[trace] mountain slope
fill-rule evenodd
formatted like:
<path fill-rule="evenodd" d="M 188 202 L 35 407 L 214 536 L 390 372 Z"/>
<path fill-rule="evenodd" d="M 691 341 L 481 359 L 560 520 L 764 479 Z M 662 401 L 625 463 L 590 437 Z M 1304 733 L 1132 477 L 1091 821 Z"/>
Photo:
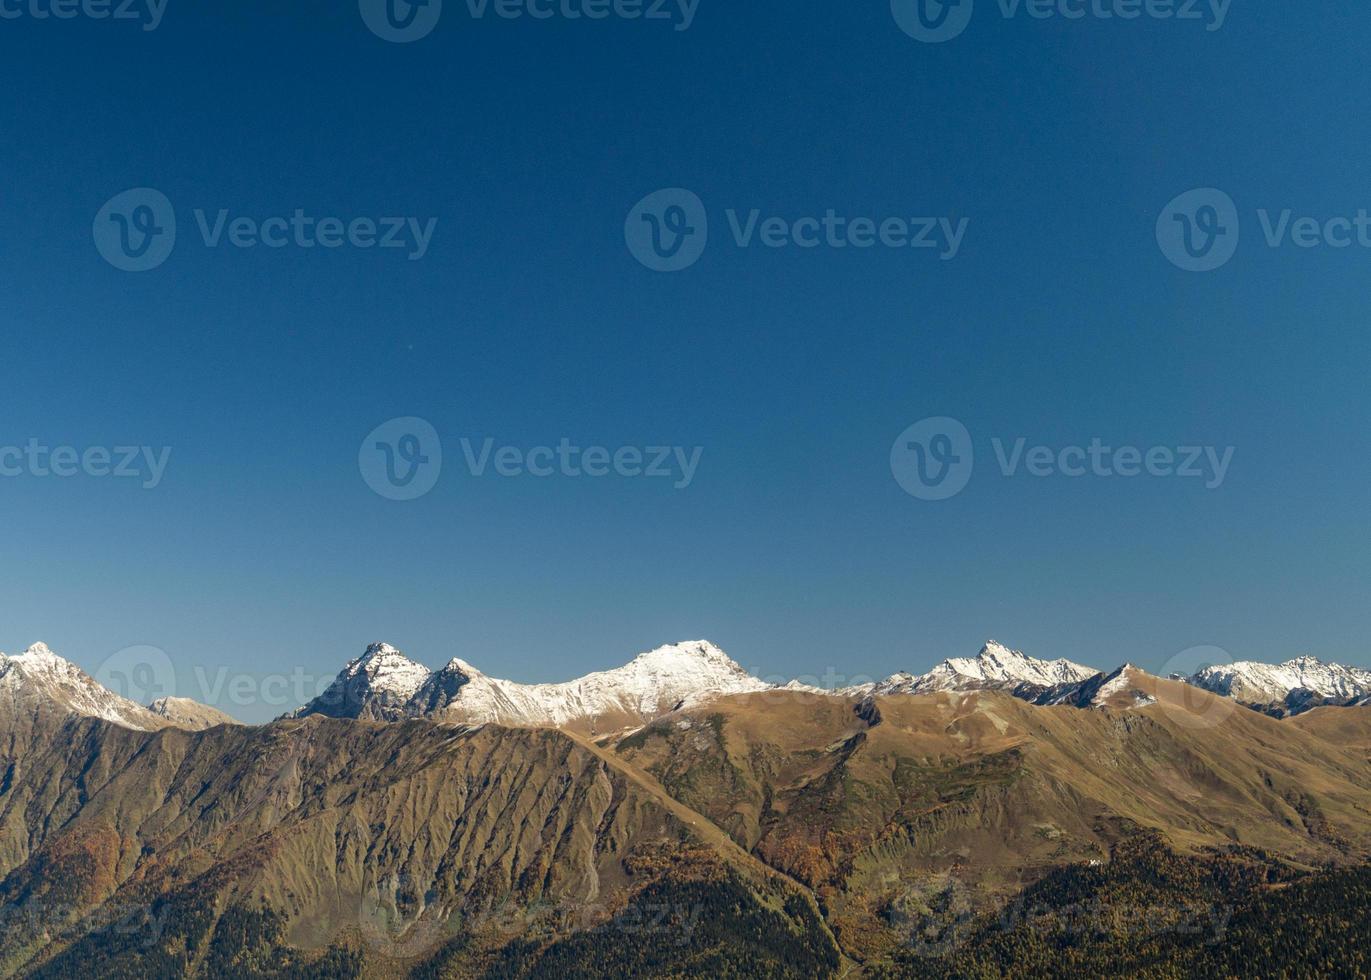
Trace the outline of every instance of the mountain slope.
<path fill-rule="evenodd" d="M 1298 877 L 1317 867 L 1358 865 L 1371 857 L 1371 713 L 1357 708 L 1279 721 L 1194 687 L 1126 669 L 1092 678 L 1082 705 L 1037 706 L 998 690 L 847 697 L 768 690 L 682 706 L 633 733 L 597 737 L 546 728 L 452 725 L 421 719 L 384 723 L 317 716 L 255 728 L 144 732 L 68 714 L 0 722 L 0 907 L 19 911 L 0 923 L 0 975 L 510 977 L 538 976 L 821 977 L 897 962 L 915 924 L 962 908 L 987 915 L 1053 874 L 1112 862 L 1138 840 L 1263 881 Z M 366 684 L 390 687 L 379 669 Z"/>
<path fill-rule="evenodd" d="M 1142 831 L 1156 831 L 1182 853 L 1255 849 L 1300 868 L 1365 861 L 1371 851 L 1371 767 L 1366 756 L 1213 695 L 1132 669 L 1117 672 L 1116 683 L 1095 685 L 1089 711 L 1074 706 L 1038 707 L 999 692 L 880 696 L 849 700 L 777 692 L 727 700 L 665 718 L 616 743 L 614 748 L 760 856 L 815 890 L 844 949 L 860 959 L 890 951 L 884 908 L 913 896 L 923 903 L 955 884 L 961 898 L 977 907 L 991 907 L 1053 867 L 1107 860 L 1116 844 Z M 1349 714 L 1365 732 L 1371 733 L 1371 714 Z"/>
<path fill-rule="evenodd" d="M 195 735 L 171 729 L 149 734 L 80 718 L 38 731 L 20 758 L 13 758 L 0 799 L 0 905 L 21 911 L 0 925 L 0 975 L 15 970 L 41 975 L 246 976 L 245 963 L 277 964 L 260 975 L 387 975 L 434 959 L 463 974 L 509 959 L 536 961 L 573 937 L 625 947 L 624 938 L 652 935 L 668 941 L 664 955 L 761 964 L 760 976 L 827 976 L 838 961 L 836 951 L 805 892 L 730 843 L 706 821 L 570 736 L 550 730 L 457 729 L 420 721 L 387 725 L 315 717 L 261 728 L 221 727 Z M 149 913 L 121 929 L 87 931 L 88 925 L 137 909 Z M 731 916 L 749 924 L 747 933 L 720 939 Z M 645 893 L 654 904 L 633 912 L 635 926 L 623 917 Z"/>

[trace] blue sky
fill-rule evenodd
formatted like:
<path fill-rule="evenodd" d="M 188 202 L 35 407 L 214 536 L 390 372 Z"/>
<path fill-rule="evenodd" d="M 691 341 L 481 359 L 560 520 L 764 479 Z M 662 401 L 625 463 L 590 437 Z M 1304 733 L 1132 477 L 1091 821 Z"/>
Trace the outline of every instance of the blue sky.
<path fill-rule="evenodd" d="M 1368 665 L 1368 340 L 1364 298 L 1371 248 L 1267 244 L 1258 211 L 1326 220 L 1371 208 L 1364 60 L 1371 12 L 1352 8 L 1303 13 L 1235 0 L 1219 31 L 1194 21 L 1007 18 L 983 0 L 960 38 L 926 45 L 900 30 L 888 3 L 701 3 L 687 31 L 664 22 L 477 19 L 451 0 L 429 37 L 392 44 L 369 32 L 355 4 L 168 3 L 156 31 L 109 20 L 0 19 L 0 289 L 3 378 L 0 446 L 171 447 L 158 486 L 105 475 L 0 477 L 6 548 L 0 567 L 0 650 L 42 639 L 91 670 L 133 644 L 166 650 L 183 693 L 200 697 L 191 670 L 331 675 L 370 640 L 386 639 L 436 667 L 455 655 L 516 680 L 562 680 L 667 641 L 708 636 L 758 674 L 885 674 L 971 653 L 989 636 L 1039 655 L 1160 668 L 1189 647 L 1216 644 L 1240 658 L 1283 659 L 1302 651 Z M 684 490 L 660 478 L 471 475 L 461 439 L 507 446 L 699 447 L 699 467 Z M 967 225 L 955 259 L 912 248 L 738 247 L 728 211 L 765 217 L 941 217 Z M 421 260 L 400 249 L 205 246 L 194 211 L 263 220 L 295 213 L 437 222 Z M 1176 477 L 1004 476 L 992 446 L 1233 447 L 1222 486 Z M 891 474 L 891 441 L 919 419 L 956 418 L 973 437 L 976 470 L 962 493 L 938 502 L 909 496 Z M 1210 273 L 1183 272 L 1159 249 L 1155 228 L 1169 201 L 1194 188 L 1219 188 L 1237 205 L 1242 237 L 1232 261 Z M 163 193 L 177 212 L 177 246 L 158 269 L 130 274 L 105 262 L 92 240 L 93 221 L 115 194 L 144 186 Z M 443 439 L 442 478 L 418 500 L 394 501 L 371 491 L 358 468 L 362 439 L 389 418 L 425 419 Z M 689 189 L 708 211 L 709 246 L 680 273 L 646 269 L 625 246 L 625 221 L 638 201 L 661 188 Z M 258 721 L 275 707 L 238 705 L 235 714 Z"/>

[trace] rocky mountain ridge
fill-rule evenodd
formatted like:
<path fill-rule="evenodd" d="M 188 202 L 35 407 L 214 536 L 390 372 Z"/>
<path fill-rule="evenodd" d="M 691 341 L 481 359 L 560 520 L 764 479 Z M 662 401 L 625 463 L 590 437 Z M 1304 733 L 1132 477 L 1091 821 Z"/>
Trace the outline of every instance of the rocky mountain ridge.
<path fill-rule="evenodd" d="M 999 691 L 1036 705 L 1136 707 L 1148 703 L 1146 694 L 1123 697 L 1133 675 L 1147 673 L 1131 665 L 1107 672 L 1064 659 L 1041 660 L 989 640 L 974 658 L 948 658 L 924 674 L 898 673 L 882 681 L 828 690 L 793 682 L 782 686 L 756 678 L 714 644 L 701 640 L 667 645 L 642 654 L 623 666 L 560 683 L 528 684 L 492 677 L 459 657 L 434 671 L 385 643 L 375 643 L 345 667 L 321 695 L 285 717 L 321 716 L 385 722 L 424 718 L 448 724 L 575 728 L 588 734 L 606 734 L 638 728 L 666 714 L 733 695 L 787 691 L 856 699 L 951 692 Z M 0 707 L 13 714 L 47 711 L 97 718 L 137 730 L 151 731 L 170 726 L 194 731 L 235 722 L 228 714 L 185 698 L 164 698 L 145 708 L 106 689 L 87 674 L 40 643 L 17 655 L 0 654 Z M 1305 656 L 1279 665 L 1246 662 L 1204 667 L 1192 675 L 1170 678 L 1280 718 L 1326 706 L 1362 707 L 1371 702 L 1371 671 Z"/>

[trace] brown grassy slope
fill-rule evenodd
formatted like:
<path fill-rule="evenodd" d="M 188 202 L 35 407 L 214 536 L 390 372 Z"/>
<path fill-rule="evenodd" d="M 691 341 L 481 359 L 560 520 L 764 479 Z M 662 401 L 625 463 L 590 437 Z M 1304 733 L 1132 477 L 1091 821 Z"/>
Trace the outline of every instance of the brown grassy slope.
<path fill-rule="evenodd" d="M 814 888 L 830 912 L 830 920 L 849 949 L 861 947 L 890 903 L 954 881 L 977 903 L 987 905 L 1060 864 L 1107 859 L 1112 844 L 1141 828 L 1157 829 L 1181 851 L 1249 845 L 1303 866 L 1357 861 L 1371 852 L 1371 766 L 1364 757 L 1288 724 L 1168 681 L 1134 673 L 1127 688 L 1158 700 L 1144 707 L 1039 708 L 998 693 L 881 698 L 864 719 L 853 701 L 787 692 L 732 698 L 663 720 L 616 744 L 616 752 L 654 774 L 672 794 L 728 830 L 745 847 Z"/>
<path fill-rule="evenodd" d="M 1359 753 L 1371 761 L 1371 705 L 1354 707 L 1322 707 L 1287 719 L 1285 723 L 1309 733 L 1329 743 L 1349 751 Z"/>

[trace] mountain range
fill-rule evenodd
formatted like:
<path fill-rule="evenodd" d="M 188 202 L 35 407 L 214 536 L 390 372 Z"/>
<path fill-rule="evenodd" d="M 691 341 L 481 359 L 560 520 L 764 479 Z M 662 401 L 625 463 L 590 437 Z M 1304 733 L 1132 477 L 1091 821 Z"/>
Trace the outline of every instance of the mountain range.
<path fill-rule="evenodd" d="M 925 673 L 831 691 L 762 682 L 704 641 L 663 646 L 615 669 L 563 684 L 523 685 L 488 677 L 459 659 L 435 672 L 378 643 L 348 665 L 320 697 L 271 725 L 241 726 L 196 703 L 167 698 L 146 709 L 114 694 L 41 645 L 0 663 L 0 976 L 69 977 L 896 977 L 1249 975 L 1253 955 L 1275 975 L 1355 974 L 1371 892 L 1371 719 L 1357 671 L 1307 660 L 1282 668 L 1241 664 L 1175 681 L 1126 665 L 1107 673 L 1065 661 L 1040 661 L 993 643 Z M 1235 941 L 1215 942 L 1172 921 L 1203 908 Z M 1349 705 L 1280 712 L 1243 708 L 1287 703 L 1296 690 Z M 1078 910 L 1098 910 L 1083 943 Z M 1137 909 L 1159 919 L 1139 938 Z"/>
<path fill-rule="evenodd" d="M 1117 706 L 1130 677 L 1147 673 L 1130 664 L 1108 672 L 1066 660 L 1043 661 L 989 640 L 975 657 L 947 659 L 921 675 L 898 673 L 883 680 L 826 690 L 796 682 L 781 685 L 758 680 L 708 640 L 667 645 L 638 656 L 626 666 L 558 684 L 525 684 L 492 678 L 459 658 L 434 672 L 385 643 L 374 644 L 343 670 L 325 692 L 287 717 L 325 716 L 380 721 L 426 718 L 447 723 L 578 728 L 593 734 L 635 728 L 665 714 L 732 695 L 785 691 L 849 698 L 953 692 L 1000 691 L 1039 705 L 1064 704 L 1087 707 L 1109 698 Z M 1190 676 L 1171 678 L 1280 717 L 1331 704 L 1355 705 L 1371 696 L 1371 671 L 1301 657 L 1282 666 L 1246 662 L 1205 668 Z M 1132 702 L 1145 704 L 1150 695 L 1138 690 Z"/>
<path fill-rule="evenodd" d="M 572 727 L 594 734 L 635 728 L 668 713 L 726 696 L 773 691 L 793 691 L 846 698 L 997 690 L 1038 705 L 1067 704 L 1084 707 L 1117 695 L 1129 675 L 1146 673 L 1130 664 L 1108 672 L 1063 659 L 1043 661 L 989 640 L 975 657 L 946 659 L 924 674 L 897 673 L 884 680 L 826 690 L 794 682 L 782 686 L 755 678 L 714 644 L 704 640 L 667 645 L 642 654 L 624 666 L 563 683 L 525 684 L 491 677 L 458 657 L 437 671 L 415 662 L 387 643 L 374 643 L 346 666 L 322 694 L 285 717 L 321 716 L 376 721 L 426 718 L 444 723 L 542 727 Z M 13 711 L 55 708 L 145 731 L 168 727 L 198 730 L 235 722 L 228 714 L 186 698 L 165 698 L 143 707 L 108 690 L 40 642 L 17 656 L 0 653 L 0 695 Z M 1280 665 L 1242 662 L 1204 667 L 1192 675 L 1169 677 L 1279 718 L 1324 706 L 1356 706 L 1371 703 L 1371 671 L 1302 656 Z M 1149 696 L 1139 691 L 1135 703 L 1144 703 Z"/>

